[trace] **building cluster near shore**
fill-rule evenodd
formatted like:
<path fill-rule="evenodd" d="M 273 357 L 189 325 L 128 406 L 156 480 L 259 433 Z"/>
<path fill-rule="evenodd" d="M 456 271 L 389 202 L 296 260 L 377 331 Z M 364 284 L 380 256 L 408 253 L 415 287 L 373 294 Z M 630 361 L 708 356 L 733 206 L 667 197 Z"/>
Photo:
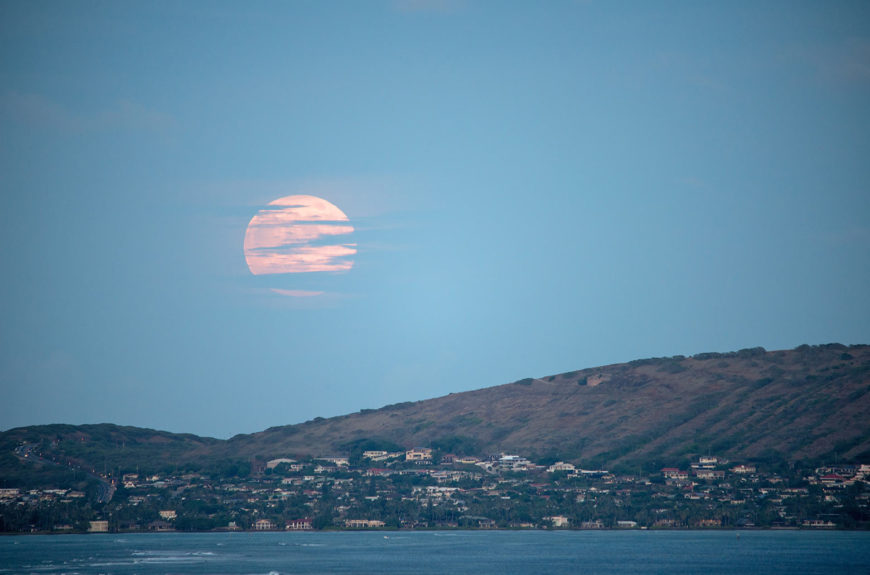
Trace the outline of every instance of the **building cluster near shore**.
<path fill-rule="evenodd" d="M 319 529 L 389 529 L 512 528 L 516 529 L 799 528 L 870 528 L 870 465 L 829 465 L 808 469 L 786 464 L 766 466 L 760 462 L 731 462 L 715 456 L 700 457 L 685 466 L 666 466 L 647 471 L 607 471 L 561 461 L 536 463 L 521 455 L 504 453 L 485 457 L 437 453 L 425 447 L 400 452 L 366 451 L 356 457 L 334 455 L 311 458 L 278 457 L 256 465 L 249 471 L 229 477 L 189 472 L 109 475 L 97 477 L 108 490 L 92 484 L 88 489 L 0 487 L 0 530 L 7 532 L 105 532 L 195 530 L 305 531 Z"/>

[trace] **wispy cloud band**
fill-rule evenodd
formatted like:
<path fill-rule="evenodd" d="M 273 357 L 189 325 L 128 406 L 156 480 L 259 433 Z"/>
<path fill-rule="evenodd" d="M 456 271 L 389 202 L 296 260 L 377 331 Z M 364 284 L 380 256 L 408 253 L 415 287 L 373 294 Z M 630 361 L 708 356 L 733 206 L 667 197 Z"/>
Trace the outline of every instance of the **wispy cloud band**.
<path fill-rule="evenodd" d="M 349 258 L 356 254 L 356 243 L 340 242 L 321 245 L 324 240 L 351 234 L 354 230 L 345 214 L 330 202 L 313 196 L 298 195 L 281 198 L 272 202 L 253 217 L 247 228 L 244 244 L 245 257 L 250 270 L 255 275 L 339 271 L 352 269 L 353 261 Z"/>

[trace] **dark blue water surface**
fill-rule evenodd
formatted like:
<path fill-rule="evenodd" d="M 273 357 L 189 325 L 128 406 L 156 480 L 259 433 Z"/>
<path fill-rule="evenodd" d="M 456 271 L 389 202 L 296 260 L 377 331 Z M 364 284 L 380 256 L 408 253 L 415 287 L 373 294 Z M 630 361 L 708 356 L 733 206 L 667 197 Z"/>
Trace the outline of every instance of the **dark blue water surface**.
<path fill-rule="evenodd" d="M 677 574 L 797 574 L 870 573 L 870 532 L 742 531 L 514 531 L 453 531 L 447 532 L 230 533 L 198 534 L 61 535 L 0 537 L 0 574 L 222 574 L 327 574 L 338 573 L 373 574 L 387 573 L 452 574 L 511 573 L 594 574 L 658 573 Z"/>

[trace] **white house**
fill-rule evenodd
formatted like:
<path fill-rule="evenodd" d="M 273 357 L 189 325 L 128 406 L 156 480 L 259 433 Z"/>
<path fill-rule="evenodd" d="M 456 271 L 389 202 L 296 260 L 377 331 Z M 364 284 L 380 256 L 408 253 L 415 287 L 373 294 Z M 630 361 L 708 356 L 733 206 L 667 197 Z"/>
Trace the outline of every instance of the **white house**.
<path fill-rule="evenodd" d="M 543 519 L 550 521 L 555 528 L 569 527 L 571 521 L 565 516 L 557 515 L 559 516 L 554 516 L 546 517 Z"/>
<path fill-rule="evenodd" d="M 432 449 L 428 448 L 416 448 L 406 451 L 405 456 L 406 461 L 427 461 L 432 459 Z"/>
<path fill-rule="evenodd" d="M 292 520 L 286 524 L 286 530 L 296 531 L 303 530 L 312 530 L 312 520 L 309 518 L 300 519 Z"/>
<path fill-rule="evenodd" d="M 254 524 L 254 529 L 260 531 L 264 531 L 273 530 L 276 526 L 268 519 L 262 518 L 264 519 L 258 519 Z"/>

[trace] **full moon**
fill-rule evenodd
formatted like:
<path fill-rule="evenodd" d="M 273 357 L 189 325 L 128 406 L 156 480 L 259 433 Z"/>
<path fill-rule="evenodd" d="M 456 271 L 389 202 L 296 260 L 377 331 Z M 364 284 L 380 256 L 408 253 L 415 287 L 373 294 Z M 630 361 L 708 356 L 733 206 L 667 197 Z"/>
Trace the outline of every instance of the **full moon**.
<path fill-rule="evenodd" d="M 293 195 L 274 200 L 252 218 L 247 227 L 244 242 L 244 251 L 247 264 L 253 275 L 346 271 L 353 267 L 351 256 L 356 255 L 356 244 L 344 241 L 354 230 L 347 217 L 338 207 L 319 197 L 304 195 Z"/>

